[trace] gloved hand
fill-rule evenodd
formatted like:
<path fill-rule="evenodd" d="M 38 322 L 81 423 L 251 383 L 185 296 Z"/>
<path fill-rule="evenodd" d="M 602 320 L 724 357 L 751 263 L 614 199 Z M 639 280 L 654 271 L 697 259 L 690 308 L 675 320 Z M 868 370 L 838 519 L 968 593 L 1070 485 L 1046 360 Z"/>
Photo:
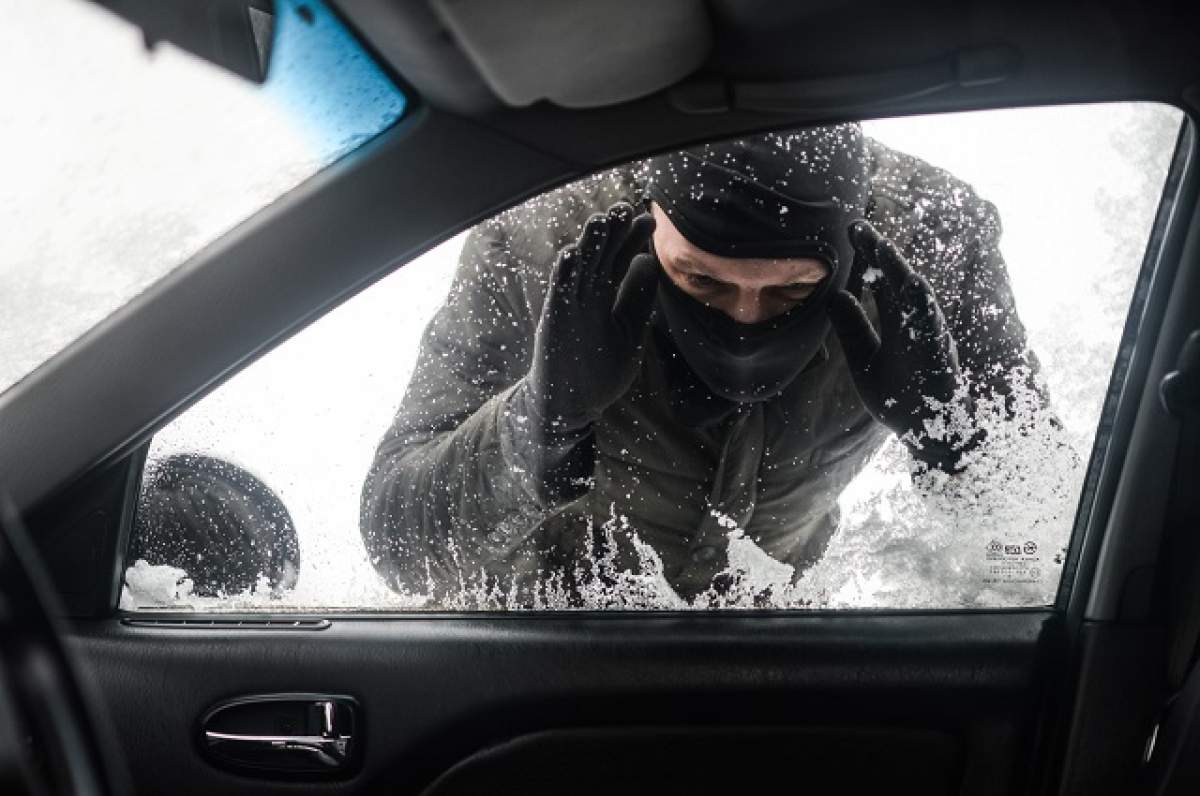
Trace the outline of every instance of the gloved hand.
<path fill-rule="evenodd" d="M 638 216 L 628 203 L 618 203 L 607 214 L 591 216 L 577 242 L 562 249 L 554 266 L 534 345 L 532 362 L 526 378 L 526 407 L 541 423 L 541 431 L 551 439 L 562 440 L 585 435 L 607 407 L 627 392 L 638 374 L 655 300 L 660 267 L 646 248 L 655 224 L 649 213 Z"/>
<path fill-rule="evenodd" d="M 962 417 L 973 417 L 958 359 L 956 346 L 928 280 L 915 273 L 892 242 L 884 238 L 868 221 L 855 221 L 848 230 L 856 254 L 850 284 L 831 298 L 827 312 L 842 344 L 859 396 L 867 410 L 881 423 L 896 433 L 919 461 L 948 472 L 958 472 L 960 455 L 979 443 L 983 434 L 973 428 L 962 428 Z M 881 329 L 877 332 L 855 294 L 861 295 L 863 281 L 869 284 L 878 310 Z M 927 423 L 937 427 L 951 422 L 951 432 L 930 437 Z M 953 422 L 957 408 L 959 421 L 956 428 Z"/>

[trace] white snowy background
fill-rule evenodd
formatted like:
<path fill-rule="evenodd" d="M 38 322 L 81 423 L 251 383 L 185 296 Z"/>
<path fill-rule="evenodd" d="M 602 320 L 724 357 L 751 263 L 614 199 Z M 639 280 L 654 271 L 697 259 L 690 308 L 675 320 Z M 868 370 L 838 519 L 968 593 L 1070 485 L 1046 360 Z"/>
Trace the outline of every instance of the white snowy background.
<path fill-rule="evenodd" d="M 86 3 L 13 0 L 0 35 L 0 69 L 11 75 L 19 63 L 44 63 L 37 81 L 11 81 L 0 109 L 0 214 L 7 230 L 0 238 L 0 390 L 7 387 L 193 252 L 312 173 L 336 151 L 249 87 L 166 46 L 147 55 L 136 32 Z M 1002 247 L 1031 344 L 1041 360 L 1052 400 L 1076 451 L 1086 459 L 1181 114 L 1162 106 L 1126 105 L 1024 109 L 866 122 L 867 134 L 953 172 L 998 206 L 1004 229 Z M 287 504 L 299 533 L 302 566 L 297 588 L 271 607 L 385 607 L 404 604 L 383 585 L 367 561 L 358 530 L 359 493 L 374 447 L 391 420 L 413 367 L 420 333 L 443 299 L 462 241 L 458 234 L 282 344 L 204 399 L 154 437 L 151 459 L 181 451 L 202 452 L 233 461 L 259 475 Z M 859 532 L 855 517 L 888 515 L 878 495 L 896 484 L 879 461 L 842 499 L 848 518 L 804 594 L 827 606 L 859 607 L 1042 604 L 1052 597 L 1058 574 L 1050 549 L 1067 544 L 1070 516 L 1039 532 L 1046 555 L 1038 581 L 1015 591 L 981 588 L 979 567 L 961 563 L 988 544 L 988 531 L 963 527 L 959 539 L 935 538 L 899 515 L 885 534 Z M 129 609 L 170 591 L 176 578 L 140 568 L 130 578 L 146 590 L 125 597 Z M 20 32 L 51 24 L 69 45 L 57 51 Z M 736 538 L 730 554 L 746 554 Z M 201 604 L 181 592 L 182 604 Z"/>

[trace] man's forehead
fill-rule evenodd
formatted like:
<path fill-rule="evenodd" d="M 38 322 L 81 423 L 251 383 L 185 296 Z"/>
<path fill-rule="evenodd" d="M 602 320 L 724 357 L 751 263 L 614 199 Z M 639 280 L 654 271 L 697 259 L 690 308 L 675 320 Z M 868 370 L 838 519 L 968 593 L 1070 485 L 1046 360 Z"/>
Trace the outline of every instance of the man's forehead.
<path fill-rule="evenodd" d="M 699 248 L 686 239 L 671 222 L 667 214 L 655 203 L 653 209 L 657 224 L 655 235 L 655 245 L 674 267 L 685 267 L 725 281 L 743 281 L 750 280 L 768 282 L 791 281 L 818 281 L 828 273 L 829 267 L 820 260 L 812 258 L 733 258 L 718 256 Z"/>

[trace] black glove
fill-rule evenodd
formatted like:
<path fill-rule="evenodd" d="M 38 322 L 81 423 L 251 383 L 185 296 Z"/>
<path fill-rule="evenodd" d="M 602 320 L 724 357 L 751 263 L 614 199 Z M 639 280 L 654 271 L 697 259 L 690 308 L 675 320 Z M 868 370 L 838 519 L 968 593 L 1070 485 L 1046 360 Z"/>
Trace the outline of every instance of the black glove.
<path fill-rule="evenodd" d="M 926 423 L 950 422 L 956 408 L 963 409 L 973 418 L 958 359 L 956 347 L 929 282 L 914 272 L 892 242 L 882 237 L 869 222 L 858 220 L 848 230 L 856 254 L 850 284 L 831 298 L 827 313 L 841 341 L 858 394 L 867 410 L 881 423 L 896 433 L 919 461 L 948 472 L 958 471 L 961 454 L 979 443 L 983 433 L 973 428 L 957 428 L 935 439 L 927 434 Z M 869 282 L 878 310 L 881 328 L 877 333 L 855 294 L 861 295 L 863 281 Z"/>
<path fill-rule="evenodd" d="M 660 268 L 646 249 L 655 224 L 649 213 L 638 216 L 629 204 L 618 203 L 607 214 L 591 216 L 577 242 L 561 250 L 553 270 L 534 345 L 532 362 L 525 380 L 526 406 L 548 440 L 568 442 L 586 435 L 604 410 L 627 392 L 638 374 L 655 301 Z"/>

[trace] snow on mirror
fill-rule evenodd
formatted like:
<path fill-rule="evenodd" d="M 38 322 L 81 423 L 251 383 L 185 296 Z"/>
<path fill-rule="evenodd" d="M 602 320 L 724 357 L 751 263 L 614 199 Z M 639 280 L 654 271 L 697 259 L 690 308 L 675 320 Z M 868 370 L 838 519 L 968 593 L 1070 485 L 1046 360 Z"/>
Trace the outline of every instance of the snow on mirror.
<path fill-rule="evenodd" d="M 983 112 L 778 132 L 696 147 L 600 173 L 510 209 L 404 267 L 239 374 L 155 436 L 144 475 L 121 607 L 200 610 L 451 609 L 987 608 L 1049 605 L 1055 599 L 1099 417 L 1182 115 L 1172 108 L 1134 104 Z"/>

